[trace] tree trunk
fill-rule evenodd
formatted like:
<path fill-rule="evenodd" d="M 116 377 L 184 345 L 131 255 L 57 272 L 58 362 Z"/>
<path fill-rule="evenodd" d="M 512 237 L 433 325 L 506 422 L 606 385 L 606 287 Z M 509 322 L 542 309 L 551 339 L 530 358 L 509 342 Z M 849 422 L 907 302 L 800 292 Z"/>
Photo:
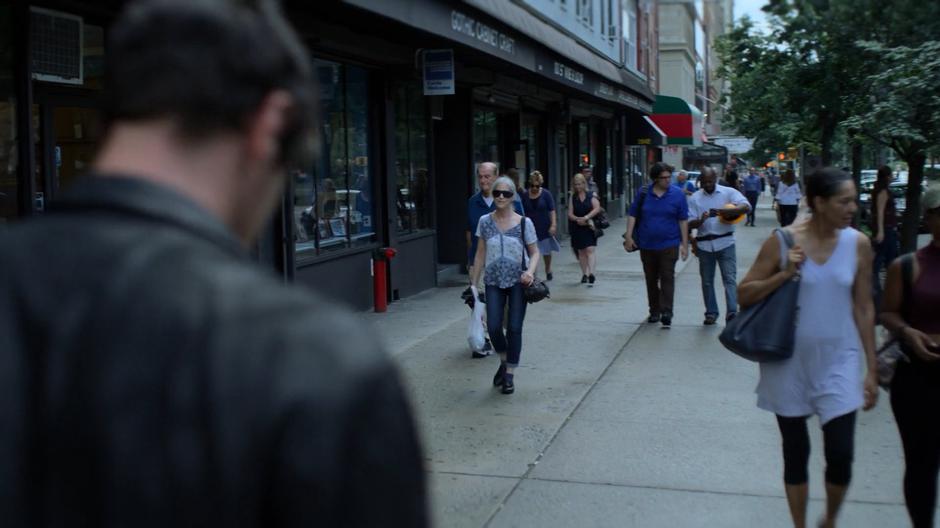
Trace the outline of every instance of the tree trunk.
<path fill-rule="evenodd" d="M 921 186 L 923 179 L 923 170 L 926 159 L 926 152 L 921 149 L 904 158 L 908 165 L 908 181 L 906 193 L 906 209 L 902 218 L 901 246 L 902 254 L 916 250 L 918 230 L 921 216 L 920 201 L 922 191 Z"/>
<path fill-rule="evenodd" d="M 826 117 L 823 121 L 820 141 L 821 145 L 821 154 L 820 159 L 822 167 L 827 167 L 831 165 L 832 161 L 832 152 L 833 140 L 835 133 L 835 126 L 832 119 Z"/>

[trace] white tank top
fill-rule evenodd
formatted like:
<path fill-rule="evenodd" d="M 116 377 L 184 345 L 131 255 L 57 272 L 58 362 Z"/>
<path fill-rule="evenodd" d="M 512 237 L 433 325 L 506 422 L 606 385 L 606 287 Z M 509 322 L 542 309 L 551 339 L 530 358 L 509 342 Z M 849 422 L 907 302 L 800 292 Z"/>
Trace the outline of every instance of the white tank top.
<path fill-rule="evenodd" d="M 797 205 L 801 197 L 801 191 L 798 183 L 794 182 L 794 185 L 787 185 L 780 181 L 775 197 L 780 205 Z"/>
<path fill-rule="evenodd" d="M 783 416 L 795 417 L 817 414 L 823 424 L 834 418 L 858 409 L 863 403 L 861 367 L 863 351 L 859 334 L 853 315 L 853 287 L 857 270 L 857 248 L 859 232 L 850 228 L 841 231 L 835 248 L 827 261 L 819 264 L 807 258 L 802 267 L 798 305 L 799 309 L 793 356 L 787 360 L 760 364 L 761 377 L 757 389 L 759 407 Z"/>

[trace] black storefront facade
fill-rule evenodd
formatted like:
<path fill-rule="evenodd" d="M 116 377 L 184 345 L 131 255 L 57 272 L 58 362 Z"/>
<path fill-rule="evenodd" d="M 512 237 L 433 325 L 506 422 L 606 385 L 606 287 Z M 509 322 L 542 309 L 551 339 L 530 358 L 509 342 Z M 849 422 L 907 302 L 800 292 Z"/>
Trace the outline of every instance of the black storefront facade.
<path fill-rule="evenodd" d="M 400 2 L 355 0 L 289 8 L 288 16 L 308 44 L 319 83 L 321 154 L 314 166 L 291 168 L 283 206 L 255 252 L 258 259 L 290 280 L 309 285 L 357 309 L 369 309 L 373 302 L 372 258 L 377 248 L 394 247 L 398 253 L 389 265 L 388 299 L 406 297 L 458 277 L 465 260 L 466 201 L 475 190 L 474 166 L 482 161 L 496 161 L 502 170 L 542 171 L 559 206 L 559 226 L 565 228 L 565 197 L 571 176 L 583 162 L 591 165 L 610 216 L 620 216 L 633 184 L 630 175 L 636 172 L 636 158 L 647 155 L 626 144 L 637 118 L 650 112 L 653 96 L 640 82 L 618 83 L 527 37 L 511 25 L 465 3 L 428 1 Z M 11 27 L 11 32 L 0 32 L 0 93 L 0 125 L 2 214 L 6 221 L 39 213 L 55 201 L 56 191 L 81 175 L 90 163 L 100 137 L 100 72 L 106 58 L 105 37 L 121 2 L 35 2 L 31 5 L 0 0 L 0 28 Z M 36 10 L 65 21 L 70 17 L 82 20 L 84 77 L 80 83 L 42 79 L 27 59 L 37 51 L 35 24 L 48 24 Z M 424 96 L 421 64 L 427 50 L 453 51 L 454 94 Z"/>

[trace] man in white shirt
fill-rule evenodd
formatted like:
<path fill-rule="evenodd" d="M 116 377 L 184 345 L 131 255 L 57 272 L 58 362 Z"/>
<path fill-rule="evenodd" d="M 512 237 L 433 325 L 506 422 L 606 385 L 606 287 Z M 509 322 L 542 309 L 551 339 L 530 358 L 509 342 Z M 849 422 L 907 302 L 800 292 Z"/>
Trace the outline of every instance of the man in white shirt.
<path fill-rule="evenodd" d="M 717 174 L 713 168 L 705 167 L 700 177 L 701 188 L 689 198 L 689 227 L 698 230 L 695 238 L 702 282 L 702 289 L 706 308 L 704 325 L 714 325 L 719 315 L 718 307 L 714 286 L 714 279 L 716 264 L 720 267 L 726 300 L 726 321 L 731 320 L 737 314 L 736 281 L 736 256 L 733 223 L 750 210 L 750 205 L 746 197 L 736 189 L 717 184 Z"/>

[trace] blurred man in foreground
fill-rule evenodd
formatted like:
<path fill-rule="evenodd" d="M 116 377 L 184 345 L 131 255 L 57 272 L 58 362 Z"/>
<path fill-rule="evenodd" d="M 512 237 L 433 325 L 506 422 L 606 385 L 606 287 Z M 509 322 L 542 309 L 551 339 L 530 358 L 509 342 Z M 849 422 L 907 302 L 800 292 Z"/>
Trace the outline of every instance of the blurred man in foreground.
<path fill-rule="evenodd" d="M 238 3 L 219 0 L 163 0 L 132 3 L 110 31 L 108 83 L 108 134 L 91 173 L 62 197 L 53 212 L 10 229 L 0 239 L 0 384 L 5 390 L 0 406 L 0 512 L 5 526 L 327 526 L 426 525 L 425 487 L 419 443 L 396 369 L 377 342 L 353 320 L 297 286 L 288 286 L 253 263 L 246 251 L 280 199 L 288 168 L 309 166 L 315 115 L 308 55 L 272 2 Z"/>

